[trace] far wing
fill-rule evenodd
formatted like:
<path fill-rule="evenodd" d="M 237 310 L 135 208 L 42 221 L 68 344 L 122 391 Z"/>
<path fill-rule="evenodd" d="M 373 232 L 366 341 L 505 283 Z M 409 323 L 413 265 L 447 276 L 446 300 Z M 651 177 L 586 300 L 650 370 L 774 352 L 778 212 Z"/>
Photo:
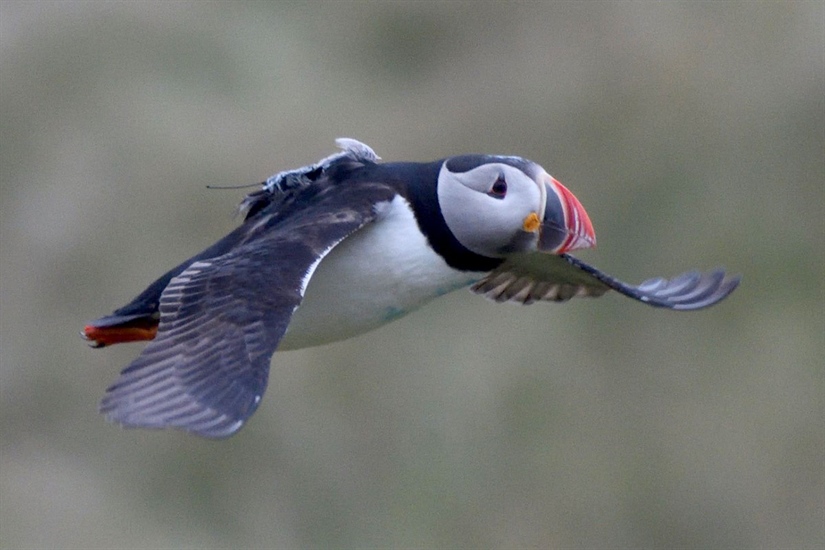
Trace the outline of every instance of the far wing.
<path fill-rule="evenodd" d="M 725 270 L 719 269 L 706 273 L 691 271 L 670 279 L 658 278 L 648 280 L 637 286 L 628 285 L 572 256 L 532 253 L 513 255 L 483 279 L 473 285 L 471 289 L 499 302 L 512 301 L 528 304 L 541 300 L 565 301 L 575 296 L 599 296 L 612 289 L 624 295 L 652 306 L 678 310 L 693 310 L 711 306 L 728 296 L 739 284 L 740 276 L 726 276 Z"/>
<path fill-rule="evenodd" d="M 270 361 L 317 265 L 339 242 L 375 218 L 375 204 L 391 199 L 394 193 L 388 186 L 370 183 L 354 183 L 326 188 L 312 198 L 312 204 L 276 226 L 262 231 L 239 247 L 221 256 L 197 261 L 172 279 L 161 295 L 159 308 L 160 316 L 157 336 L 124 371 L 102 400 L 100 410 L 111 420 L 125 426 L 157 428 L 174 427 L 209 437 L 225 437 L 236 432 L 256 409 L 266 387 Z"/>

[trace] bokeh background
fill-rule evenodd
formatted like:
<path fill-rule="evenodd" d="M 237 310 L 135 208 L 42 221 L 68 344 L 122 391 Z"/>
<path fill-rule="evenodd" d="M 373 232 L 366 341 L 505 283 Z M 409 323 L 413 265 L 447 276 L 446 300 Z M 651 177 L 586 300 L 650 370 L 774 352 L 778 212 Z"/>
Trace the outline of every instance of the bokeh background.
<path fill-rule="evenodd" d="M 327 2 L 4 2 L 0 3 L 0 321 L 0 547 L 10 548 L 500 547 L 822 548 L 825 544 L 825 6 L 822 2 Z M 427 160 L 465 152 L 513 153 L 535 160 L 574 191 L 594 220 L 600 247 L 579 256 L 628 282 L 720 265 L 745 276 L 741 289 L 716 308 L 690 314 L 654 310 L 614 295 L 560 305 L 497 305 L 460 290 L 385 328 L 341 344 L 276 355 L 266 400 L 247 427 L 229 441 L 207 441 L 178 432 L 129 431 L 107 424 L 95 409 L 104 390 L 140 349 L 139 344 L 92 351 L 77 336 L 84 322 L 120 306 L 166 269 L 211 243 L 237 225 L 232 213 L 244 190 L 205 190 L 205 185 L 245 184 L 328 155 L 337 136 L 358 137 L 388 160 Z"/>

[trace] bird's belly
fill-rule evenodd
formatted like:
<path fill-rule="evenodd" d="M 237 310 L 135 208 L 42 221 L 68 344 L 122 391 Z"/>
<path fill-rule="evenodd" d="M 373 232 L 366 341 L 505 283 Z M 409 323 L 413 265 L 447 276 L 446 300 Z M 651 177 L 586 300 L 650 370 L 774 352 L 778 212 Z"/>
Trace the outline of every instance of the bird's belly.
<path fill-rule="evenodd" d="M 352 337 L 377 328 L 414 310 L 437 297 L 475 282 L 483 274 L 476 272 L 464 272 L 453 269 L 428 245 L 426 238 L 419 230 L 413 214 L 404 199 L 397 196 L 387 208 L 387 213 L 379 220 L 362 229 L 335 248 L 319 264 L 308 285 L 303 302 L 295 312 L 278 349 L 296 349 L 324 344 Z"/>

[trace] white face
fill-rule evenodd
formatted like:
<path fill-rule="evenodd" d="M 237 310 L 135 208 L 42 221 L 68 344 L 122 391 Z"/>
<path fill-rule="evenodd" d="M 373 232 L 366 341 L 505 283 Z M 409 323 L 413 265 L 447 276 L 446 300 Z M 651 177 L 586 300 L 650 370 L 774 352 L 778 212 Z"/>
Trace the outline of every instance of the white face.
<path fill-rule="evenodd" d="M 450 172 L 446 161 L 439 172 L 437 193 L 442 215 L 453 234 L 462 245 L 473 252 L 489 257 L 501 257 L 513 252 L 535 249 L 538 235 L 534 228 L 527 230 L 524 225 L 533 213 L 539 221 L 543 219 L 547 191 L 544 184 L 538 182 L 517 168 L 507 164 L 493 162 L 482 165 L 465 172 Z M 537 174 L 543 172 L 537 166 Z"/>

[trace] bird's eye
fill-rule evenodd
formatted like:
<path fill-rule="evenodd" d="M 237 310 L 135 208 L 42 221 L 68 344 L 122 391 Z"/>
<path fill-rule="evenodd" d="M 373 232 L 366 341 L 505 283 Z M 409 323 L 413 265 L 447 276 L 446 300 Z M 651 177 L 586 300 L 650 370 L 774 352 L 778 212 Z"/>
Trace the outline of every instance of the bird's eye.
<path fill-rule="evenodd" d="M 488 195 L 494 198 L 501 199 L 505 197 L 507 190 L 507 184 L 504 178 L 500 176 L 495 182 L 488 193 Z"/>

